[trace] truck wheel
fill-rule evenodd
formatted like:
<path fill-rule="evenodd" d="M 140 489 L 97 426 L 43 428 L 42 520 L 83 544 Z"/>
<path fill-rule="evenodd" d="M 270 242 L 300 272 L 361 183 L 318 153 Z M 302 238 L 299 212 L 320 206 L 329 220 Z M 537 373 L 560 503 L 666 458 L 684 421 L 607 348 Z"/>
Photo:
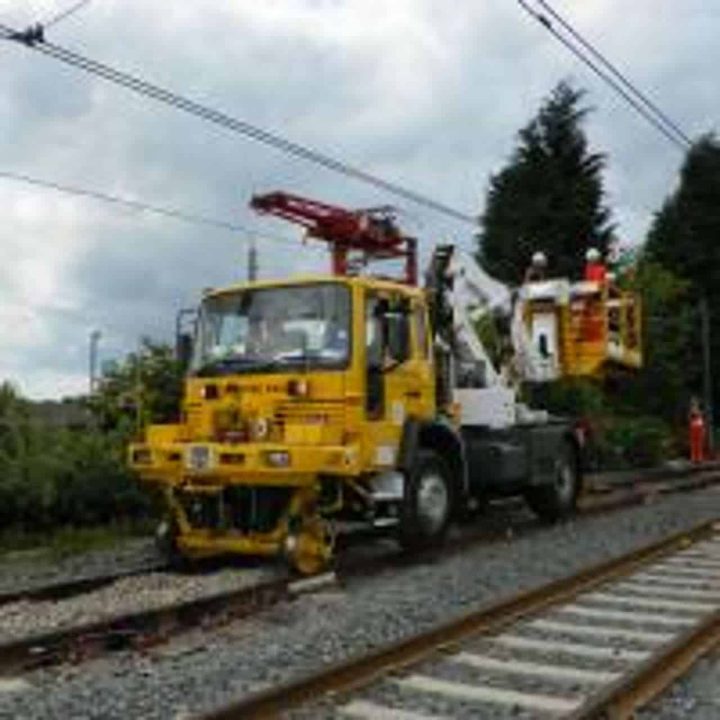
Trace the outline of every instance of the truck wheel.
<path fill-rule="evenodd" d="M 319 574 L 328 569 L 333 557 L 335 538 L 334 528 L 325 520 L 318 517 L 306 522 L 302 528 L 293 538 L 293 542 L 288 545 L 287 552 L 289 561 L 300 576 L 309 576 Z"/>
<path fill-rule="evenodd" d="M 555 474 L 552 482 L 540 486 L 529 488 L 525 495 L 527 503 L 536 515 L 542 519 L 551 522 L 555 522 L 572 514 L 575 510 L 580 487 L 580 478 L 577 465 L 575 449 L 570 442 L 564 441 L 560 446 L 555 466 Z"/>
<path fill-rule="evenodd" d="M 408 475 L 401 509 L 399 525 L 399 540 L 402 546 L 408 549 L 420 549 L 441 542 L 447 530 L 452 513 L 453 499 L 451 474 L 446 464 L 436 452 L 428 449 L 419 449 L 412 471 Z"/>

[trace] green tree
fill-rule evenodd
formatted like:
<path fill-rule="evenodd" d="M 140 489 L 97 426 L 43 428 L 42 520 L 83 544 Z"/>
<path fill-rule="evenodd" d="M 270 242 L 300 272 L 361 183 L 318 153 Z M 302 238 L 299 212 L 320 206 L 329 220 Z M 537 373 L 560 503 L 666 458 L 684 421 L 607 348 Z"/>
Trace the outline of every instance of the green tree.
<path fill-rule="evenodd" d="M 604 204 L 602 173 L 605 166 L 605 155 L 591 152 L 582 125 L 589 111 L 582 103 L 584 92 L 562 82 L 555 88 L 534 119 L 519 132 L 519 141 L 507 166 L 491 177 L 479 240 L 479 261 L 494 277 L 511 284 L 519 284 L 534 251 L 543 250 L 548 257 L 550 275 L 578 277 L 583 270 L 585 249 L 592 247 L 605 251 L 613 233 L 609 210 Z"/>
<path fill-rule="evenodd" d="M 100 381 L 97 393 L 91 401 L 91 405 L 103 429 L 130 432 L 139 425 L 155 422 L 168 422 L 177 419 L 183 390 L 183 373 L 180 364 L 176 359 L 171 346 L 144 338 L 139 351 L 130 353 L 124 359 L 105 371 Z"/>
<path fill-rule="evenodd" d="M 696 309 L 702 296 L 708 300 L 711 314 L 711 356 L 713 360 L 713 374 L 717 377 L 720 370 L 720 144 L 714 135 L 706 135 L 698 140 L 689 151 L 681 168 L 679 186 L 666 200 L 654 220 L 648 235 L 645 253 L 647 257 L 661 265 L 676 276 L 688 282 L 687 304 Z M 695 336 L 692 343 L 687 346 L 683 355 L 685 362 L 677 369 L 688 385 L 683 401 L 687 403 L 688 394 L 700 394 L 702 387 L 701 360 L 702 356 L 699 338 L 699 319 L 695 310 Z M 716 389 L 713 403 L 717 408 L 720 395 Z M 669 315 L 677 314 L 677 306 L 671 306 Z M 666 317 L 667 322 L 672 322 L 672 318 Z"/>
<path fill-rule="evenodd" d="M 695 357 L 699 341 L 699 320 L 696 304 L 693 300 L 691 284 L 655 261 L 643 258 L 639 264 L 634 286 L 642 298 L 644 321 L 644 360 L 642 369 L 621 380 L 612 390 L 616 406 L 654 416 L 683 427 L 689 397 L 700 383 L 700 367 Z"/>
<path fill-rule="evenodd" d="M 720 144 L 712 134 L 700 139 L 689 151 L 682 167 L 678 187 L 666 200 L 656 216 L 649 232 L 646 247 L 647 256 L 663 265 L 677 275 L 691 281 L 697 290 L 705 294 L 712 300 L 720 299 Z"/>

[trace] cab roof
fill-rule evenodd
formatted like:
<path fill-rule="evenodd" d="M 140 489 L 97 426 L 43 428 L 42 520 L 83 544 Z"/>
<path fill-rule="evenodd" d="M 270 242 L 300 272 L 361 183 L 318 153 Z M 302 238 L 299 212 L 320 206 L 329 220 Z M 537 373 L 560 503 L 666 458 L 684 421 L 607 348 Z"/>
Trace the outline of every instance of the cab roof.
<path fill-rule="evenodd" d="M 323 275 L 319 274 L 240 283 L 220 288 L 207 289 L 204 293 L 204 297 L 216 297 L 244 290 L 276 288 L 333 283 L 341 284 L 352 287 L 361 287 L 384 291 L 401 292 L 410 296 L 420 296 L 425 293 L 422 288 L 389 279 L 379 278 L 371 276 L 343 276 Z"/>

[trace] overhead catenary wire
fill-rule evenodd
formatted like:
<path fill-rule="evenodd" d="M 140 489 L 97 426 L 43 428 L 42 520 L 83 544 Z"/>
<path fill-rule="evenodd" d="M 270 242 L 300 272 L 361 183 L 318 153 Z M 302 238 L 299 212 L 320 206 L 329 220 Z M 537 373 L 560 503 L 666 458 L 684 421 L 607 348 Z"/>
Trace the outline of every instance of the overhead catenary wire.
<path fill-rule="evenodd" d="M 94 200 L 142 212 L 170 218 L 174 220 L 198 226 L 211 227 L 218 230 L 241 234 L 251 238 L 258 238 L 297 247 L 298 243 L 289 238 L 267 234 L 251 227 L 231 221 L 194 213 L 176 208 L 152 204 L 125 197 L 90 189 L 39 178 L 11 171 L 0 170 L 0 178 L 51 190 L 70 195 Z M 322 249 L 310 246 L 314 249 Z"/>
<path fill-rule="evenodd" d="M 621 71 L 591 42 L 584 37 L 569 21 L 564 18 L 545 0 L 536 0 L 546 13 L 550 16 L 579 43 L 589 52 L 627 89 L 664 123 L 687 145 L 692 145 L 692 141 L 688 134 L 633 82 Z"/>
<path fill-rule="evenodd" d="M 282 136 L 163 88 L 131 74 L 116 69 L 45 40 L 42 26 L 31 27 L 24 31 L 18 31 L 4 24 L 0 24 L 0 37 L 18 42 L 47 56 L 154 100 L 182 111 L 275 149 L 285 154 L 316 165 L 351 178 L 458 221 L 476 226 L 478 222 L 478 217 L 452 207 L 397 183 L 386 180 L 369 172 Z"/>
<path fill-rule="evenodd" d="M 674 129 L 665 122 L 638 99 L 607 71 L 591 58 L 560 32 L 556 28 L 547 16 L 531 7 L 526 0 L 518 0 L 519 5 L 531 16 L 541 24 L 546 30 L 595 73 L 599 77 L 611 87 L 647 121 L 652 125 L 668 140 L 679 149 L 686 151 L 690 145 L 677 135 Z"/>
<path fill-rule="evenodd" d="M 44 29 L 54 26 L 67 19 L 92 2 L 92 0 L 78 0 L 77 2 L 65 10 L 58 13 L 47 20 L 40 23 Z"/>

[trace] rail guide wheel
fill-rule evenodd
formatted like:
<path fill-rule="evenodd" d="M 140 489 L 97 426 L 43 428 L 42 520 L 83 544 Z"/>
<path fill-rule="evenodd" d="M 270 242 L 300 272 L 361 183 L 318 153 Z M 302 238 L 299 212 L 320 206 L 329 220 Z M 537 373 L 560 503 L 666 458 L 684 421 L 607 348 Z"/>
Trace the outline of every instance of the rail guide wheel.
<path fill-rule="evenodd" d="M 327 569 L 331 562 L 334 554 L 335 534 L 332 524 L 318 517 L 304 522 L 297 532 L 289 536 L 286 546 L 287 555 L 291 564 L 300 575 L 307 576 L 318 574 Z"/>

